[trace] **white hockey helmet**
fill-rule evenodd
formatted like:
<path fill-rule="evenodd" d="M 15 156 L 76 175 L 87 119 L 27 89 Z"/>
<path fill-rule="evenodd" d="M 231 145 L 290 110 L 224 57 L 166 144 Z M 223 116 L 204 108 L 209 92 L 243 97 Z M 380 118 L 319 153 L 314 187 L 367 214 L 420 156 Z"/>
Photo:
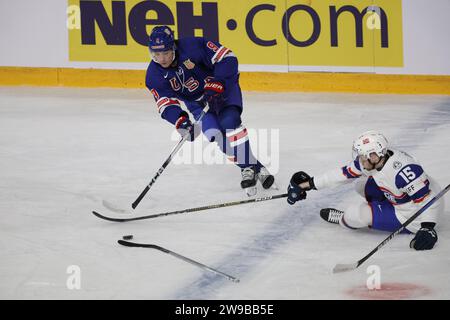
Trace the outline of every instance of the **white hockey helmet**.
<path fill-rule="evenodd" d="M 354 141 L 353 145 L 353 149 L 354 157 L 361 156 L 366 158 L 370 158 L 370 154 L 374 153 L 381 158 L 385 156 L 387 152 L 388 142 L 384 135 L 376 131 L 370 130 L 372 131 L 367 131 L 363 133 Z"/>

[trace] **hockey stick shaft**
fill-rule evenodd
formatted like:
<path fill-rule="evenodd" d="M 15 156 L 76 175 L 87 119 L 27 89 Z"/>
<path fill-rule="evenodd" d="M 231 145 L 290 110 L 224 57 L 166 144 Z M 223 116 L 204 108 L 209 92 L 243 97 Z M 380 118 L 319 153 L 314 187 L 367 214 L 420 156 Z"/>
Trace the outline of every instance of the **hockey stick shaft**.
<path fill-rule="evenodd" d="M 450 188 L 450 184 L 449 184 L 435 196 L 406 221 L 395 231 L 392 233 L 376 247 L 368 254 L 357 262 L 358 263 L 347 265 L 336 265 L 335 272 L 339 272 L 344 271 L 355 269 L 365 262 L 367 260 L 376 252 L 385 245 L 397 235 L 402 232 L 405 228 L 421 214 L 431 206 L 447 192 Z"/>
<path fill-rule="evenodd" d="M 124 246 L 131 247 L 137 247 L 150 248 L 155 249 L 168 254 L 172 256 L 182 260 L 188 263 L 196 266 L 200 268 L 219 275 L 224 277 L 234 282 L 239 282 L 239 279 L 229 275 L 198 262 L 186 257 L 167 249 L 157 245 L 151 244 L 144 244 L 131 242 L 122 240 L 118 240 L 118 243 Z"/>
<path fill-rule="evenodd" d="M 102 219 L 115 222 L 124 222 L 149 219 L 185 213 L 189 213 L 212 209 L 227 207 L 250 203 L 267 201 L 287 197 L 287 194 L 281 194 L 277 195 L 263 197 L 245 200 L 217 204 L 179 210 L 168 212 L 149 215 L 137 217 L 129 218 L 114 218 L 102 215 L 95 211 L 92 212 L 94 215 Z"/>
<path fill-rule="evenodd" d="M 173 149 L 169 156 L 158 170 L 148 185 L 144 189 L 134 202 L 132 204 L 132 208 L 135 209 L 139 204 L 159 177 L 170 163 L 175 154 L 178 152 L 184 143 L 188 138 L 191 132 L 187 132 Z M 202 119 L 208 110 L 208 106 L 205 102 L 205 106 L 195 124 L 198 124 Z M 192 128 L 194 131 L 195 125 Z"/>

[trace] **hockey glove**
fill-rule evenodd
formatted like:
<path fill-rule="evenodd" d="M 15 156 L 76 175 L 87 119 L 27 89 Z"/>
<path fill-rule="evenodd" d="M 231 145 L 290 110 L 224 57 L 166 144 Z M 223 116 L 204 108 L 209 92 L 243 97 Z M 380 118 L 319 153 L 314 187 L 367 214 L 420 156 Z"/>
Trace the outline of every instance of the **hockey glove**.
<path fill-rule="evenodd" d="M 220 81 L 213 79 L 205 83 L 204 88 L 204 98 L 209 104 L 215 108 L 219 107 L 223 102 L 223 94 L 225 89 L 223 84 Z"/>
<path fill-rule="evenodd" d="M 410 248 L 414 248 L 416 250 L 429 250 L 433 248 L 438 239 L 436 231 L 434 229 L 435 223 L 429 222 L 425 222 L 421 223 L 421 228 L 416 234 L 412 241 L 410 243 Z"/>
<path fill-rule="evenodd" d="M 288 195 L 287 202 L 291 205 L 300 200 L 305 200 L 307 195 L 306 192 L 312 189 L 315 189 L 313 178 L 306 173 L 301 171 L 294 174 L 291 178 L 290 183 L 287 190 Z M 303 183 L 308 181 L 309 186 L 305 188 L 298 186 Z"/>
<path fill-rule="evenodd" d="M 183 114 L 178 119 L 175 124 L 175 126 L 177 130 L 182 137 L 186 134 L 189 134 L 187 140 L 193 142 L 199 134 L 199 129 L 194 126 L 187 116 Z"/>

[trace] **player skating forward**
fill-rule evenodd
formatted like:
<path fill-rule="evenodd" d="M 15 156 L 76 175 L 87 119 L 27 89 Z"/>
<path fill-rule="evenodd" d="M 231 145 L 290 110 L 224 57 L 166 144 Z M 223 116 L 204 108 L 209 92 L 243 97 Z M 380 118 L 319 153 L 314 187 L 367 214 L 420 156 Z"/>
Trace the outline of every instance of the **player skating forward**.
<path fill-rule="evenodd" d="M 355 140 L 353 146 L 354 160 L 349 165 L 312 177 L 301 171 L 294 174 L 288 187 L 288 203 L 293 204 L 297 201 L 305 199 L 307 191 L 312 189 L 319 190 L 361 178 L 356 184 L 356 191 L 366 199 L 351 205 L 343 211 L 332 208 L 321 209 L 320 214 L 325 221 L 338 224 L 346 228 L 355 229 L 367 227 L 392 232 L 396 230 L 410 217 L 441 190 L 440 186 L 429 176 L 425 172 L 421 165 L 412 157 L 406 153 L 389 147 L 386 138 L 380 133 L 373 131 L 369 131 L 364 133 Z M 427 250 L 433 248 L 438 238 L 434 228 L 439 214 L 443 211 L 444 205 L 442 198 L 415 219 L 407 228 L 406 233 L 416 233 L 409 247 L 419 250 Z"/>
<path fill-rule="evenodd" d="M 189 116 L 179 105 L 182 100 L 195 120 L 199 118 L 203 108 L 202 100 L 208 101 L 209 110 L 201 121 L 201 129 L 206 137 L 211 142 L 216 142 L 223 153 L 240 167 L 242 176 L 241 186 L 249 196 L 256 194 L 256 183 L 258 179 L 266 190 L 274 184 L 274 178 L 260 162 L 253 155 L 250 146 L 247 131 L 241 120 L 241 115 L 243 107 L 241 90 L 239 84 L 238 60 L 231 50 L 223 46 L 217 42 L 198 37 L 192 37 L 175 40 L 172 30 L 166 26 L 159 26 L 154 28 L 150 36 L 149 45 L 152 60 L 147 70 L 146 79 L 146 85 L 154 97 L 161 117 L 174 125 L 181 135 L 185 134 L 186 130 L 190 131 L 189 141 L 193 141 L 199 133 L 199 128 L 194 128 Z"/>

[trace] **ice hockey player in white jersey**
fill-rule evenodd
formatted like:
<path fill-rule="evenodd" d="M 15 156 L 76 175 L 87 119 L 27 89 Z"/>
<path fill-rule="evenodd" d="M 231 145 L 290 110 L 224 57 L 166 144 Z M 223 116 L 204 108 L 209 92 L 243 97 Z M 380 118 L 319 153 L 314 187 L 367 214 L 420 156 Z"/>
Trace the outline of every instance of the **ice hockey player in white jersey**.
<path fill-rule="evenodd" d="M 389 147 L 387 139 L 380 133 L 373 131 L 367 131 L 359 136 L 354 142 L 353 146 L 354 160 L 349 165 L 312 177 L 302 171 L 296 173 L 292 176 L 288 190 L 288 203 L 293 204 L 297 201 L 305 199 L 309 190 L 321 190 L 328 187 L 335 186 L 351 181 L 358 180 L 355 186 L 357 191 L 364 199 L 357 203 L 351 204 L 343 211 L 332 208 L 325 208 L 320 211 L 320 215 L 325 221 L 338 224 L 346 228 L 355 229 L 368 227 L 374 229 L 392 232 L 398 229 L 404 222 L 441 191 L 440 186 L 429 176 L 425 172 L 421 165 L 412 157 L 406 153 Z M 416 234 L 410 243 L 410 247 L 419 250 L 428 250 L 433 248 L 438 239 L 435 227 L 439 216 L 444 209 L 444 203 L 441 198 L 415 219 L 403 232 Z"/>

